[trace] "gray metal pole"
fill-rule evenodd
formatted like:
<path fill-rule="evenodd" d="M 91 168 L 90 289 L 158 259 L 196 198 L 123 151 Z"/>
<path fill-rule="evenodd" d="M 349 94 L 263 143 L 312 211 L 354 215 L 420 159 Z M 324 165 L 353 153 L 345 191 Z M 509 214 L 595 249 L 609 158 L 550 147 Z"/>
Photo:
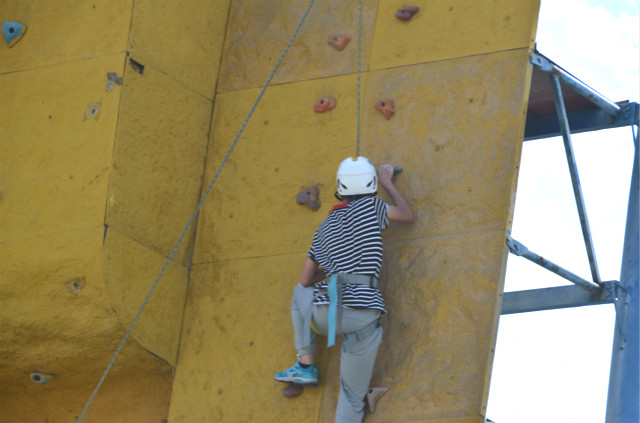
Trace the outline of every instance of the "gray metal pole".
<path fill-rule="evenodd" d="M 620 281 L 621 286 L 616 304 L 616 321 L 613 344 L 606 417 L 606 423 L 627 423 L 640 421 L 640 369 L 639 365 L 640 357 L 639 325 L 640 321 L 639 304 L 639 222 L 640 218 L 639 201 L 639 183 L 638 179 L 639 151 L 637 133 L 634 137 L 635 149 L 635 154 L 629 200 Z"/>
<path fill-rule="evenodd" d="M 547 310 L 555 310 L 565 308 L 579 307 L 614 303 L 617 281 L 607 281 L 602 283 L 603 289 L 599 295 L 594 294 L 576 285 L 558 286 L 554 287 L 510 292 L 504 292 L 501 315 L 532 312 Z"/>
<path fill-rule="evenodd" d="M 554 100 L 558 116 L 566 153 L 575 197 L 587 253 L 592 275 L 593 281 L 597 283 L 601 282 L 597 263 L 589 224 L 583 197 L 576 163 L 571 141 L 567 115 L 562 94 L 559 78 L 556 74 L 550 74 L 550 79 L 553 92 Z"/>

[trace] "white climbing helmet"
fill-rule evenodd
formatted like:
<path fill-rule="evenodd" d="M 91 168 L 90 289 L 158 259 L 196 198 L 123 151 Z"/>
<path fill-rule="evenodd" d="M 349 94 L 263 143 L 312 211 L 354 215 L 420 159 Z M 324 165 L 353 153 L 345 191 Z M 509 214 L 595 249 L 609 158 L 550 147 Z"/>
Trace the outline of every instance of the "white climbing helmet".
<path fill-rule="evenodd" d="M 337 172 L 337 193 L 342 196 L 347 196 L 367 194 L 374 194 L 377 190 L 377 173 L 372 163 L 365 157 L 359 156 L 356 160 L 351 157 L 344 160 L 340 165 Z"/>

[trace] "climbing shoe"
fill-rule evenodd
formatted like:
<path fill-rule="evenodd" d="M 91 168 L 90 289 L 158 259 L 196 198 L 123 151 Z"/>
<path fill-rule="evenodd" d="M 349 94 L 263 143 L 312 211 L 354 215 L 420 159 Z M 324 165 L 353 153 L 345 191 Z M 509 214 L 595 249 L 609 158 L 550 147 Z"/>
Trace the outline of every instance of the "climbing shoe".
<path fill-rule="evenodd" d="M 316 365 L 311 365 L 307 368 L 302 368 L 299 362 L 290 368 L 281 372 L 276 373 L 274 377 L 276 381 L 285 382 L 291 382 L 303 385 L 312 385 L 316 386 L 318 383 L 318 371 Z"/>

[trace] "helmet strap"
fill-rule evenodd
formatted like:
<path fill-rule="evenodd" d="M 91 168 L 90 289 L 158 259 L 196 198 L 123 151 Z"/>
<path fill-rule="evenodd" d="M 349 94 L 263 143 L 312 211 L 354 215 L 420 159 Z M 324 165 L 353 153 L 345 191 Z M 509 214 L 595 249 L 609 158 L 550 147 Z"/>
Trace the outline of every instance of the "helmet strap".
<path fill-rule="evenodd" d="M 377 190 L 376 192 L 368 194 L 361 194 L 350 196 L 346 196 L 349 197 L 349 200 L 356 200 L 365 197 L 375 197 L 377 194 Z M 346 199 L 339 194 L 337 190 L 334 194 L 335 198 L 342 202 L 344 202 Z"/>

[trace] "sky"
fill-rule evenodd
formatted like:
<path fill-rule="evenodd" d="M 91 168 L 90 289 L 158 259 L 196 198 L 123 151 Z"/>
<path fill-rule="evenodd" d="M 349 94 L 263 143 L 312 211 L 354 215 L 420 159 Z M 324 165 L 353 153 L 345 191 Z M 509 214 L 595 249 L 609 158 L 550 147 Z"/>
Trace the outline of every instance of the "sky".
<path fill-rule="evenodd" d="M 605 418 L 612 343 L 615 326 L 615 313 L 613 304 L 503 316 L 500 321 L 487 413 L 487 418 L 497 423 L 603 423 Z M 536 38 L 538 51 L 593 88 L 613 101 L 627 100 L 639 102 L 639 14 L 640 2 L 636 0 L 542 0 Z M 585 279 L 592 280 L 562 139 L 554 138 L 524 142 L 511 236 L 537 253 Z M 619 280 L 628 199 L 634 149 L 630 126 L 618 129 L 571 135 L 598 265 L 602 280 Z M 525 259 L 509 254 L 505 285 L 505 292 L 572 284 Z"/>

